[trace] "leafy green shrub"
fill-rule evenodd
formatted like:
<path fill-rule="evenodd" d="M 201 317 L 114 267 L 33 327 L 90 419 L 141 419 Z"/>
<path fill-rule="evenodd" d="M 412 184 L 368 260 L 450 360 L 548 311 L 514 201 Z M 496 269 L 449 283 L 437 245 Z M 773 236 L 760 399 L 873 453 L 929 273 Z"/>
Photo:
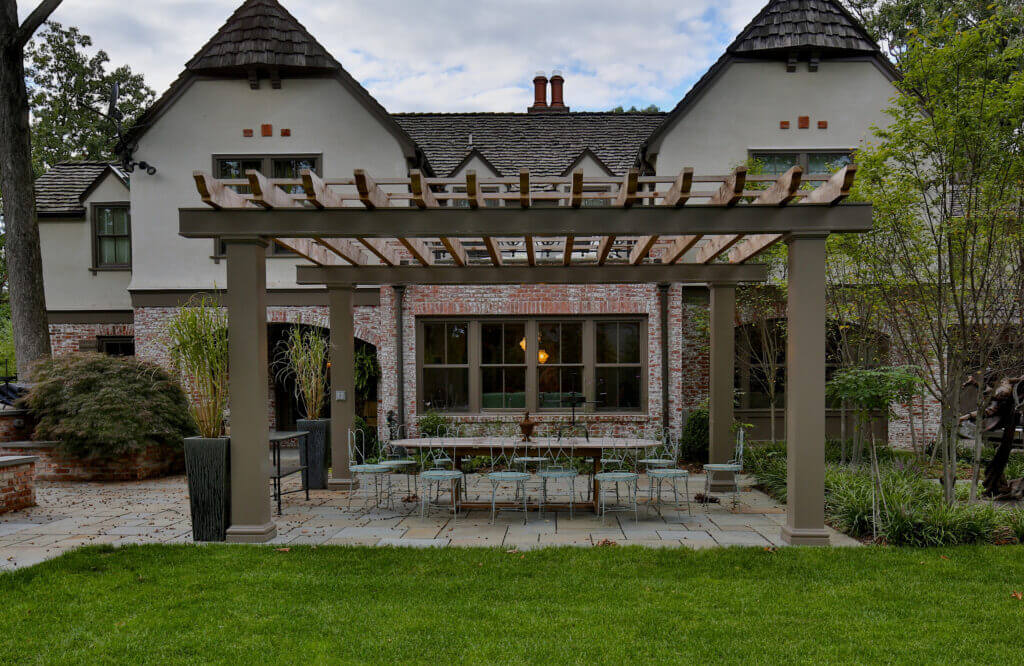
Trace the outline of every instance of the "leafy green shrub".
<path fill-rule="evenodd" d="M 1012 531 L 1018 541 L 1024 544 L 1024 508 L 1018 507 L 1019 508 L 1005 511 L 1005 523 Z"/>
<path fill-rule="evenodd" d="M 188 401 L 181 387 L 160 367 L 131 358 L 115 357 L 99 354 L 77 354 L 46 360 L 36 365 L 31 374 L 33 385 L 23 401 L 38 422 L 34 434 L 34 439 L 58 441 L 65 453 L 83 458 L 110 458 L 156 445 L 181 449 L 183 437 L 195 434 L 196 428 L 190 415 Z"/>
<path fill-rule="evenodd" d="M 689 414 L 680 439 L 680 455 L 682 459 L 691 462 L 706 463 L 709 458 L 709 412 L 705 409 L 694 409 Z"/>
<path fill-rule="evenodd" d="M 417 418 L 417 428 L 421 436 L 430 437 L 442 436 L 446 434 L 450 424 L 449 419 L 437 411 L 429 410 Z"/>

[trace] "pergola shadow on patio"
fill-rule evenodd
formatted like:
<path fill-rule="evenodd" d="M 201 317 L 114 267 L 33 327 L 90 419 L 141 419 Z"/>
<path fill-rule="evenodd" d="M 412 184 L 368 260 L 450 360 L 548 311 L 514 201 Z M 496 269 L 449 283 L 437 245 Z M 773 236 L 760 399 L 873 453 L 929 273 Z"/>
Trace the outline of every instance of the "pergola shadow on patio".
<path fill-rule="evenodd" d="M 746 263 L 777 241 L 788 243 L 788 316 L 786 427 L 788 443 L 788 508 L 782 539 L 793 544 L 828 544 L 824 521 L 825 353 L 825 242 L 829 233 L 862 232 L 871 228 L 871 207 L 858 204 L 837 206 L 848 194 L 856 168 L 851 164 L 809 190 L 801 190 L 802 171 L 796 166 L 780 177 L 748 176 L 744 167 L 725 175 L 696 176 L 689 167 L 675 176 L 640 176 L 635 168 L 622 178 L 587 178 L 580 170 L 565 178 L 532 178 L 524 169 L 517 178 L 478 178 L 470 171 L 464 179 L 428 178 L 414 169 L 408 177 L 375 179 L 358 169 L 351 178 L 322 179 L 306 170 L 300 179 L 269 178 L 249 170 L 246 179 L 216 179 L 200 171 L 193 175 L 206 208 L 180 209 L 180 235 L 191 238 L 220 238 L 227 247 L 226 304 L 229 316 L 231 421 L 231 521 L 229 541 L 268 541 L 276 535 L 268 494 L 267 440 L 266 245 L 274 241 L 314 263 L 297 269 L 299 284 L 326 285 L 330 306 L 333 488 L 353 488 L 346 445 L 354 416 L 353 293 L 356 285 L 461 284 L 465 285 L 674 283 L 707 285 L 710 290 L 710 362 L 711 462 L 725 462 L 732 456 L 735 290 L 738 283 L 766 281 L 766 266 Z M 238 194 L 234 186 L 247 186 L 252 194 Z"/>

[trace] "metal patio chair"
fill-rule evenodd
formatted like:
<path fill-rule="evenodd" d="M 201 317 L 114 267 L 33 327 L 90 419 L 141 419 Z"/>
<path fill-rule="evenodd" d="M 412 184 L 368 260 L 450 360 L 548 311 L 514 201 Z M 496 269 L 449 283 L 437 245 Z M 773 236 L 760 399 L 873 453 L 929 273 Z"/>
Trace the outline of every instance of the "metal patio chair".
<path fill-rule="evenodd" d="M 364 431 L 360 430 L 350 429 L 348 435 L 349 471 L 358 481 L 361 477 L 364 482 L 370 477 L 374 493 L 374 502 L 376 507 L 380 507 L 383 499 L 389 506 L 393 506 L 391 490 L 391 468 L 386 465 L 380 463 L 380 453 L 378 443 L 368 441 Z M 356 494 L 356 490 L 350 490 L 348 498 L 348 507 L 351 508 L 352 498 Z"/>
<path fill-rule="evenodd" d="M 569 509 L 570 521 L 574 516 L 574 511 L 576 480 L 579 474 L 574 462 L 574 444 L 572 439 L 563 440 L 555 436 L 548 436 L 547 440 L 545 461 L 540 464 L 537 474 L 541 481 L 539 511 L 542 516 L 549 497 L 548 482 L 556 484 L 560 481 L 566 481 L 569 487 Z"/>
<path fill-rule="evenodd" d="M 702 505 L 707 513 L 710 494 L 712 477 L 714 473 L 731 473 L 733 481 L 732 502 L 732 508 L 735 510 L 739 503 L 739 475 L 742 471 L 743 467 L 744 439 L 745 434 L 742 427 L 737 432 L 735 448 L 733 458 L 726 463 L 709 463 L 702 466 L 705 473 L 705 481 Z"/>
<path fill-rule="evenodd" d="M 460 503 L 458 490 L 464 479 L 464 475 L 460 470 L 454 469 L 454 459 L 455 451 L 444 446 L 444 438 L 432 437 L 429 446 L 425 453 L 425 468 L 419 473 L 419 482 L 423 489 L 421 500 L 421 517 L 426 517 L 429 504 L 431 487 L 436 487 L 436 498 L 439 504 L 442 484 L 448 484 L 452 499 L 451 507 L 454 512 L 454 521 L 457 521 Z"/>
<path fill-rule="evenodd" d="M 683 482 L 683 495 L 688 514 L 692 515 L 688 485 L 690 472 L 678 466 L 679 454 L 679 438 L 669 433 L 665 433 L 664 445 L 655 450 L 649 458 L 639 460 L 642 465 L 646 463 L 649 485 L 648 506 L 654 506 L 657 514 L 661 516 L 663 487 L 667 482 L 673 491 L 674 506 L 679 507 L 679 495 L 678 482 L 681 478 Z"/>
<path fill-rule="evenodd" d="M 630 449 L 616 449 L 622 453 L 621 458 L 616 458 L 619 469 L 607 471 L 602 471 L 594 475 L 594 479 L 597 483 L 599 511 L 603 521 L 607 513 L 619 511 L 633 511 L 635 522 L 638 522 L 638 505 L 637 500 L 639 475 L 636 471 L 636 461 L 639 457 L 638 452 Z M 614 486 L 616 502 L 610 509 L 608 502 L 608 485 Z M 624 485 L 626 489 L 626 505 L 621 505 L 620 485 Z"/>
<path fill-rule="evenodd" d="M 379 436 L 381 455 L 380 464 L 387 466 L 395 473 L 406 475 L 407 496 L 412 497 L 418 493 L 418 472 L 419 461 L 412 457 L 404 447 L 392 443 L 392 435 L 397 435 L 393 439 L 401 439 L 401 426 L 390 427 L 384 426 L 379 429 Z"/>
<path fill-rule="evenodd" d="M 491 485 L 491 524 L 495 522 L 497 510 L 522 511 L 524 516 L 524 524 L 528 523 L 528 498 L 526 484 L 531 478 L 531 473 L 524 471 L 520 472 L 513 469 L 517 455 L 520 451 L 518 437 L 507 438 L 495 437 L 490 439 L 490 460 L 488 469 L 481 474 Z M 515 503 L 522 497 L 522 506 L 506 507 L 497 507 L 497 490 L 503 484 L 513 484 L 515 490 L 514 499 Z"/>

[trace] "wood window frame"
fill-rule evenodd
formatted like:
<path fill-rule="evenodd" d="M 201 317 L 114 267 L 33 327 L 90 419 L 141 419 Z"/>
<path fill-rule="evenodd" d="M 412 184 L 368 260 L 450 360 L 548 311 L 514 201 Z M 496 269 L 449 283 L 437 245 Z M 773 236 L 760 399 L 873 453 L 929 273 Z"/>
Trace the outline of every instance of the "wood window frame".
<path fill-rule="evenodd" d="M 521 413 L 525 410 L 535 413 L 557 415 L 572 413 L 571 407 L 539 408 L 539 366 L 537 362 L 539 322 L 582 322 L 583 384 L 584 404 L 576 409 L 577 414 L 598 414 L 602 416 L 648 416 L 649 376 L 649 328 L 648 315 L 644 313 L 623 314 L 522 316 L 504 315 L 476 315 L 461 317 L 452 316 L 416 315 L 415 322 L 416 403 L 419 414 L 431 409 L 424 404 L 423 394 L 424 324 L 440 322 L 464 322 L 468 324 L 468 375 L 469 407 L 465 410 L 454 410 L 442 412 L 455 416 L 495 415 Z M 635 410 L 596 410 L 596 323 L 600 322 L 635 322 L 639 323 L 640 365 L 641 370 L 639 408 Z M 525 323 L 527 343 L 526 404 L 525 408 L 482 408 L 481 325 L 485 323 Z"/>
<path fill-rule="evenodd" d="M 817 176 L 829 174 L 826 172 L 809 172 L 809 154 L 840 153 L 845 153 L 852 156 L 855 148 L 798 148 L 790 149 L 780 148 L 758 149 L 753 148 L 748 150 L 748 160 L 756 159 L 755 155 L 794 155 L 797 157 L 796 164 L 802 168 L 804 174 Z"/>
<path fill-rule="evenodd" d="M 91 202 L 89 210 L 92 260 L 90 270 L 94 275 L 99 272 L 132 271 L 132 227 L 130 202 L 120 201 L 116 202 Z M 129 249 L 129 261 L 125 264 L 101 265 L 99 254 L 99 238 L 97 222 L 99 209 L 117 208 L 126 210 L 127 214 Z"/>
<path fill-rule="evenodd" d="M 220 178 L 220 162 L 226 160 L 239 160 L 254 161 L 259 160 L 263 163 L 259 171 L 269 178 L 273 177 L 273 165 L 276 160 L 284 160 L 307 159 L 313 161 L 317 175 L 323 175 L 323 153 L 284 153 L 280 154 L 264 153 L 251 154 L 237 153 L 226 153 L 224 154 L 212 154 L 211 159 L 211 172 L 215 177 Z M 275 243 L 269 243 L 266 252 L 268 258 L 294 258 L 298 256 L 293 252 L 285 249 Z M 221 250 L 221 243 L 220 239 L 214 239 L 212 258 L 216 264 L 226 257 Z"/>

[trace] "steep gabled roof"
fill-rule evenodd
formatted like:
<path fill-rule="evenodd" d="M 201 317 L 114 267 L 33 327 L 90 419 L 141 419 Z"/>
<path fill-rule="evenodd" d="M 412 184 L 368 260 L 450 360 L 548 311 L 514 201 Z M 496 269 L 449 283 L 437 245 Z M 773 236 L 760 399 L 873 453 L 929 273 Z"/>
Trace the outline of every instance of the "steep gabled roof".
<path fill-rule="evenodd" d="M 336 71 L 342 67 L 311 34 L 276 0 L 247 0 L 228 19 L 220 29 L 186 65 L 186 69 L 196 72 L 216 72 L 257 67 L 266 68 Z"/>
<path fill-rule="evenodd" d="M 816 49 L 823 52 L 872 53 L 879 51 L 878 46 L 861 25 L 841 4 L 832 0 L 772 0 L 755 16 L 728 48 L 728 52 L 747 55 L 769 52 Z"/>
<path fill-rule="evenodd" d="M 118 173 L 108 162 L 63 162 L 55 165 L 34 181 L 37 217 L 84 217 L 86 212 L 84 202 L 86 196 L 108 171 Z"/>
<path fill-rule="evenodd" d="M 393 114 L 394 118 L 418 144 L 437 174 L 451 174 L 458 168 L 471 150 L 475 150 L 503 176 L 515 176 L 522 167 L 539 176 L 560 176 L 587 148 L 614 174 L 621 175 L 637 163 L 640 145 L 661 122 L 665 114 L 579 112 L 562 114 L 495 113 L 435 113 Z"/>
<path fill-rule="evenodd" d="M 835 0 L 770 0 L 733 41 L 722 55 L 692 87 L 644 143 L 644 148 L 657 142 L 703 94 L 732 61 L 743 58 L 783 59 L 792 54 L 812 54 L 819 57 L 845 57 L 856 56 L 869 58 L 893 81 L 901 76 L 857 19 Z"/>
<path fill-rule="evenodd" d="M 399 140 L 408 158 L 413 159 L 417 154 L 416 144 L 394 121 L 383 106 L 331 56 L 303 25 L 276 0 L 246 0 L 188 63 L 185 69 L 163 94 L 137 120 L 117 145 L 118 154 L 130 152 L 141 137 L 189 86 L 197 76 L 247 77 L 254 73 L 274 76 L 333 75 L 373 115 Z M 430 172 L 431 165 L 420 165 Z"/>

